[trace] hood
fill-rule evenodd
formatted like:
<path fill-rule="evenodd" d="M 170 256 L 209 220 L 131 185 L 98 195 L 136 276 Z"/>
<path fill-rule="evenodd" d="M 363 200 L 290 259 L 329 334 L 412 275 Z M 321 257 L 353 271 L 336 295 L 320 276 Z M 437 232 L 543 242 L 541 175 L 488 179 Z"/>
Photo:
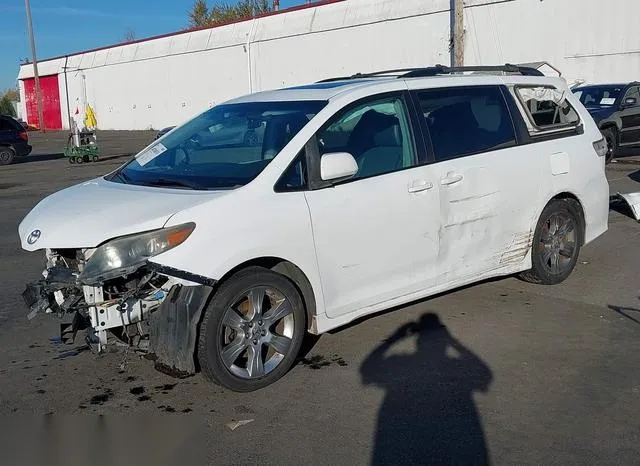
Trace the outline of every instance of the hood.
<path fill-rule="evenodd" d="M 588 112 L 589 112 L 593 119 L 597 122 L 604 119 L 609 117 L 615 112 L 615 108 L 612 106 L 607 107 L 586 107 Z"/>
<path fill-rule="evenodd" d="M 93 248 L 107 240 L 120 236 L 146 231 L 163 227 L 172 215 L 179 211 L 225 195 L 232 191 L 195 191 L 141 186 L 110 182 L 101 177 L 81 184 L 64 189 L 45 198 L 33 208 L 20 224 L 18 228 L 22 246 L 25 250 L 32 251 L 45 248 Z"/>

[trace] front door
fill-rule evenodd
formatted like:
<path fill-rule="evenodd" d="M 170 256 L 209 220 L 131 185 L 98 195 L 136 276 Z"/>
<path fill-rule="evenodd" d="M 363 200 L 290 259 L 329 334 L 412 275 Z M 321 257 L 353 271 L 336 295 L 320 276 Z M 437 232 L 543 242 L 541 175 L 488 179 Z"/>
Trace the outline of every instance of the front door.
<path fill-rule="evenodd" d="M 381 98 L 374 98 L 352 105 L 339 114 L 316 135 L 320 154 L 345 151 L 351 153 L 358 163 L 358 172 L 352 179 L 334 186 L 307 192 L 306 196 L 311 215 L 318 261 L 327 313 L 331 318 L 425 289 L 435 276 L 438 244 L 439 214 L 438 190 L 434 183 L 430 166 L 419 166 L 422 149 L 418 144 L 404 95 L 395 94 Z"/>
<path fill-rule="evenodd" d="M 636 86 L 631 86 L 622 100 L 620 113 L 621 125 L 620 146 L 630 146 L 640 144 L 640 87 Z"/>

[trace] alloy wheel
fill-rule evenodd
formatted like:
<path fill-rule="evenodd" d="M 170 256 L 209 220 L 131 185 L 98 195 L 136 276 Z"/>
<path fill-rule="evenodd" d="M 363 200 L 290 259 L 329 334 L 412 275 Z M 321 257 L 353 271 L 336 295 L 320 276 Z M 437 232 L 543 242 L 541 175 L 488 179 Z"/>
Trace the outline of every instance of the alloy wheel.
<path fill-rule="evenodd" d="M 224 313 L 219 337 L 220 355 L 224 366 L 235 376 L 245 379 L 253 379 L 262 377 L 274 370 L 290 351 L 295 328 L 295 322 L 292 305 L 286 297 L 274 288 L 263 286 L 256 286 L 247 291 L 231 306 Z"/>
<path fill-rule="evenodd" d="M 540 244 L 542 251 L 542 261 L 545 268 L 553 274 L 561 274 L 567 270 L 571 265 L 577 246 L 577 231 L 575 220 L 570 216 L 563 213 L 556 212 L 551 215 L 543 225 L 542 232 L 540 239 Z"/>

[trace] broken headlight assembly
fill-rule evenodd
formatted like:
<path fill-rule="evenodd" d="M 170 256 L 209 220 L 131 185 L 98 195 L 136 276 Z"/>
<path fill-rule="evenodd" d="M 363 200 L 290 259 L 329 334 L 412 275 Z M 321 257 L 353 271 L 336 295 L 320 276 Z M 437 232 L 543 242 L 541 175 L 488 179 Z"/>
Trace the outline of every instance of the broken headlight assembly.
<path fill-rule="evenodd" d="M 131 273 L 140 267 L 150 258 L 165 252 L 183 243 L 191 234 L 195 228 L 195 223 L 187 223 L 181 225 L 156 230 L 144 233 L 131 235 L 114 239 L 107 242 L 95 249 L 84 266 L 79 278 L 82 283 L 93 284 Z"/>

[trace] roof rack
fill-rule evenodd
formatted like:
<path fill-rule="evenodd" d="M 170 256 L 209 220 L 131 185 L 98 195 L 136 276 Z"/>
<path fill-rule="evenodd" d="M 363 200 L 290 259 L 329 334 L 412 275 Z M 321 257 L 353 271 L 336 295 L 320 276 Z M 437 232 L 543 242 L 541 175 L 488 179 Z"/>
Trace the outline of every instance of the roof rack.
<path fill-rule="evenodd" d="M 422 68 L 405 68 L 399 69 L 386 70 L 368 73 L 358 73 L 348 76 L 337 77 L 329 78 L 318 81 L 318 83 L 322 83 L 329 82 L 347 80 L 358 79 L 374 77 L 382 77 L 388 74 L 394 75 L 403 74 L 413 71 L 421 69 Z"/>
<path fill-rule="evenodd" d="M 506 74 L 519 74 L 525 76 L 545 76 L 542 72 L 535 68 L 510 64 L 504 64 L 506 65 L 490 66 L 475 66 L 449 67 L 441 65 L 437 65 L 433 67 L 411 70 L 400 77 L 404 78 L 419 77 L 433 76 L 445 74 L 449 74 L 469 72 L 502 72 Z"/>
<path fill-rule="evenodd" d="M 494 66 L 475 66 L 449 67 L 442 65 L 437 65 L 430 67 L 397 69 L 380 71 L 368 73 L 358 73 L 350 76 L 330 78 L 318 81 L 320 83 L 345 80 L 359 79 L 375 77 L 384 77 L 384 75 L 395 75 L 401 79 L 420 77 L 428 77 L 449 74 L 469 72 L 500 72 L 508 74 L 519 74 L 525 76 L 545 76 L 542 72 L 537 69 L 532 67 L 509 64 Z"/>

